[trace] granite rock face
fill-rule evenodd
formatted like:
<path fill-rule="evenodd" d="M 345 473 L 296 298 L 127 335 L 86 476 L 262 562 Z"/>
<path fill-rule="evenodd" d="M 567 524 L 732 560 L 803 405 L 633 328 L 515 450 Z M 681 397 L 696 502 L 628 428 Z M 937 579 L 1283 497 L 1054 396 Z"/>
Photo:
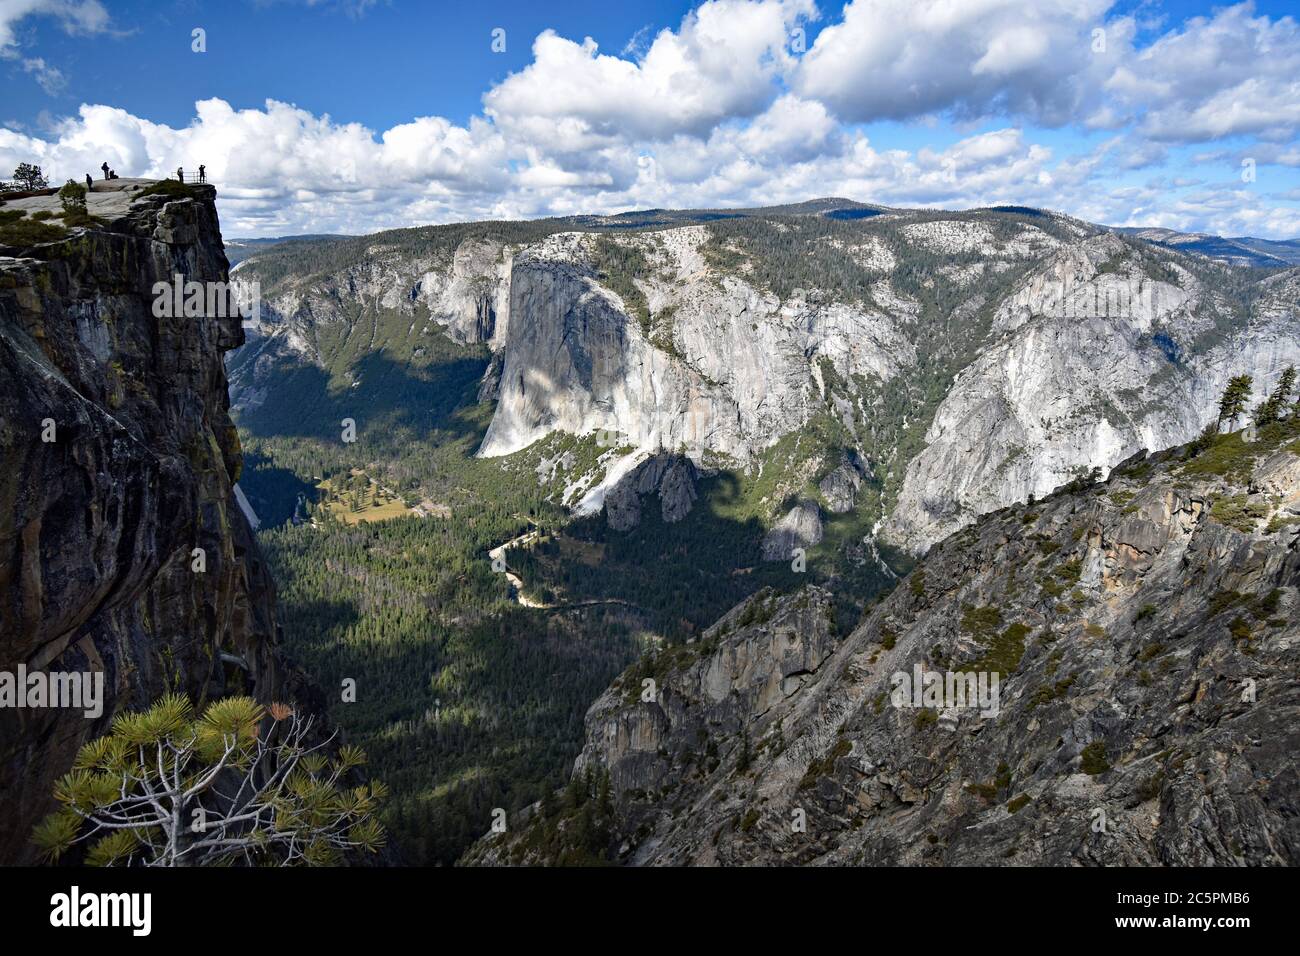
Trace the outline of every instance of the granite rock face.
<path fill-rule="evenodd" d="M 199 187 L 190 198 L 146 197 L 124 205 L 106 228 L 73 230 L 67 238 L 27 250 L 21 259 L 0 248 L 0 534 L 0 670 L 87 671 L 104 676 L 103 714 L 91 720 L 75 709 L 0 710 L 0 862 L 28 861 L 30 826 L 50 809 L 52 781 L 68 770 L 79 745 L 105 731 L 121 708 L 143 706 L 168 689 L 186 692 L 199 701 L 238 691 L 268 701 L 301 699 L 313 693 L 278 654 L 275 591 L 234 492 L 242 461 L 237 433 L 229 417 L 223 353 L 243 342 L 239 316 L 158 318 L 153 313 L 153 286 L 178 274 L 187 280 L 221 283 L 228 275 L 211 188 Z"/>
<path fill-rule="evenodd" d="M 1095 466 L 1105 471 L 1138 451 L 1164 448 L 1190 440 L 1215 416 L 1218 400 L 1231 375 L 1252 374 L 1258 401 L 1272 389 L 1287 365 L 1300 366 L 1300 271 L 1292 270 L 1272 278 L 1252 315 L 1238 317 L 1224 294 L 1175 265 L 1163 279 L 1151 279 L 1121 240 L 1107 234 L 1058 251 L 1003 301 L 996 314 L 993 341 L 957 378 L 927 430 L 924 449 L 910 461 L 896 505 L 880 531 L 883 539 L 918 553 L 987 512 L 1043 494 Z"/>
<path fill-rule="evenodd" d="M 582 434 L 605 430 L 624 436 L 636 448 L 683 452 L 699 462 L 708 452 L 743 462 L 808 421 L 825 402 L 824 366 L 845 379 L 869 375 L 887 382 L 912 353 L 894 318 L 877 309 L 801 296 L 782 301 L 736 275 L 719 275 L 707 267 L 700 247 L 709 239 L 706 227 L 692 226 L 626 239 L 655 265 L 655 274 L 640 284 L 651 316 L 672 316 L 647 326 L 632 315 L 630 306 L 598 280 L 591 258 L 596 236 L 576 233 L 556 234 L 516 255 L 511 280 L 511 325 L 504 342 L 497 410 L 479 453 L 487 457 L 512 453 L 556 430 Z"/>
<path fill-rule="evenodd" d="M 818 488 L 827 507 L 833 513 L 841 514 L 852 511 L 855 505 L 857 494 L 863 484 L 865 469 L 858 455 L 850 454 L 818 483 Z"/>
<path fill-rule="evenodd" d="M 1300 667 L 1300 426 L 1294 420 L 1247 446 L 1236 433 L 1192 460 L 1181 449 L 1127 460 L 1104 483 L 1077 483 L 1037 502 L 993 512 L 931 549 L 910 576 L 846 635 L 836 635 L 828 620 L 831 595 L 816 587 L 782 597 L 761 593 L 730 612 L 698 641 L 648 658 L 624 674 L 588 711 L 586 745 L 575 765 L 575 779 L 609 780 L 608 839 L 597 845 L 562 804 L 536 815 L 514 834 L 484 837 L 465 860 L 477 864 L 545 862 L 569 841 L 587 839 L 587 851 L 630 865 L 1295 865 L 1300 858 Z M 948 676 L 985 674 L 985 697 L 955 697 Z"/>
<path fill-rule="evenodd" d="M 229 368 L 232 403 L 236 410 L 255 409 L 275 399 L 277 387 L 298 368 L 334 368 L 344 360 L 387 348 L 418 358 L 429 348 L 431 339 L 441 333 L 458 345 L 483 345 L 492 350 L 500 349 L 508 330 L 513 247 L 488 237 L 468 236 L 446 252 L 411 255 L 376 244 L 358 252 L 356 258 L 323 275 L 310 268 L 280 276 L 264 288 L 255 261 L 244 260 L 232 273 L 232 280 L 250 302 L 256 282 L 260 305 L 254 320 L 246 323 L 246 344 L 232 352 Z M 485 397 L 492 397 L 494 386 L 485 381 Z"/>

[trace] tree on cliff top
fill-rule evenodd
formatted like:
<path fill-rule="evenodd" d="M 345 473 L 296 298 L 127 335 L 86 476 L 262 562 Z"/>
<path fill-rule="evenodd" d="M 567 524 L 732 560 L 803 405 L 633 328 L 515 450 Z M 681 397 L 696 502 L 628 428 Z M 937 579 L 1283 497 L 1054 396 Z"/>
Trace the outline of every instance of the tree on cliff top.
<path fill-rule="evenodd" d="M 343 781 L 366 760 L 357 748 L 344 746 L 331 760 L 325 752 L 333 737 L 311 746 L 312 718 L 302 718 L 284 704 L 272 704 L 268 711 L 247 696 L 215 700 L 197 717 L 187 697 L 167 695 L 146 711 L 116 717 L 109 734 L 83 745 L 71 771 L 56 783 L 53 796 L 63 806 L 36 826 L 32 840 L 52 863 L 78 843 L 89 841 L 85 861 L 92 865 L 147 865 L 156 866 L 290 864 L 325 865 L 341 863 L 350 852 L 378 852 L 386 837 L 374 814 L 387 791 L 380 782 L 349 788 Z"/>
<path fill-rule="evenodd" d="M 87 190 L 85 186 L 69 179 L 66 184 L 59 189 L 58 197 L 65 213 L 85 213 L 87 208 L 86 198 Z"/>
<path fill-rule="evenodd" d="M 14 181 L 20 190 L 28 191 L 48 188 L 49 184 L 40 167 L 29 163 L 20 163 L 16 168 L 13 175 Z"/>

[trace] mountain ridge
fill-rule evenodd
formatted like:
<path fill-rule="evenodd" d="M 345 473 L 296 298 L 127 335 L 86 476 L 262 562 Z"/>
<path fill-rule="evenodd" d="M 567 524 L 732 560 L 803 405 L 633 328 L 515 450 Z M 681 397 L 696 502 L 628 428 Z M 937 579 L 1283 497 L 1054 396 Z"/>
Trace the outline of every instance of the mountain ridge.
<path fill-rule="evenodd" d="M 244 483 L 259 516 L 312 512 L 303 527 L 263 527 L 274 563 L 293 582 L 291 644 L 326 673 L 376 676 L 394 689 L 390 704 L 347 715 L 401 796 L 393 830 L 424 846 L 415 858 L 452 862 L 484 825 L 474 807 L 499 806 L 515 815 L 563 776 L 579 746 L 573 718 L 640 646 L 682 647 L 748 594 L 821 587 L 842 635 L 935 544 L 990 513 L 1121 462 L 1141 449 L 1188 441 L 1213 419 L 1227 378 L 1249 373 L 1260 396 L 1300 357 L 1295 270 L 1249 270 L 1150 245 L 1073 219 L 1015 208 L 960 213 L 895 211 L 839 220 L 815 214 L 734 216 L 684 224 L 662 215 L 575 230 L 571 221 L 460 224 L 273 249 L 238 266 L 231 279 L 261 286 L 262 312 L 228 362 L 232 407 L 254 465 Z M 470 712 L 499 714 L 492 753 L 509 741 L 511 776 L 505 780 L 476 737 L 456 746 L 438 705 L 453 696 Z M 399 494 L 412 514 L 367 520 L 367 481 Z M 493 673 L 470 677 L 444 649 L 471 642 L 494 655 Z M 340 480 L 352 486 L 354 530 L 327 521 Z M 387 661 L 396 646 L 437 682 L 392 676 Z M 550 680 L 542 692 L 517 656 L 539 654 Z M 339 444 L 340 426 L 355 421 L 357 444 Z M 328 476 L 327 503 L 311 485 Z M 436 838 L 418 821 L 439 820 Z"/>
<path fill-rule="evenodd" d="M 935 207 L 893 207 L 838 197 L 820 197 L 796 203 L 775 206 L 684 209 L 650 208 L 611 214 L 579 214 L 530 220 L 534 222 L 568 222 L 578 226 L 621 226 L 625 228 L 706 222 L 724 218 L 773 215 L 826 215 L 834 212 L 881 214 L 892 212 L 1016 212 L 1033 216 L 1055 216 L 1070 218 L 1069 214 L 1041 207 L 998 205 L 958 210 L 947 210 Z M 1123 226 L 1089 223 L 1096 228 L 1110 230 L 1170 248 L 1192 251 L 1218 261 L 1233 261 L 1231 252 L 1241 264 L 1266 267 L 1281 267 L 1300 264 L 1300 237 L 1274 239 L 1246 236 L 1227 237 L 1211 233 L 1179 231 L 1165 227 Z M 225 243 L 238 249 L 237 255 L 229 258 L 232 266 L 275 245 L 288 242 L 324 241 L 367 238 L 348 234 L 303 234 L 278 237 L 248 238 L 231 237 Z M 372 236 L 412 229 L 440 228 L 433 226 L 403 227 L 366 234 Z M 506 222 L 499 220 L 484 220 L 457 224 L 461 225 Z M 1216 255 L 1212 244 L 1223 244 L 1223 250 Z"/>

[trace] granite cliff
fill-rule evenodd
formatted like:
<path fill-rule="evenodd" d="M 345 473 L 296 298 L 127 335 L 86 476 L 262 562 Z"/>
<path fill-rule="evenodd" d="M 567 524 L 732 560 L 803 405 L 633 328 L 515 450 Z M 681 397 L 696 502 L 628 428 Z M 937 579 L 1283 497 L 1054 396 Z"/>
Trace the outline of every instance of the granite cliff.
<path fill-rule="evenodd" d="M 924 448 L 909 463 L 897 504 L 881 530 L 884 537 L 919 552 L 984 513 L 1039 495 L 1096 466 L 1106 470 L 1140 450 L 1164 448 L 1190 440 L 1215 416 L 1216 405 L 1230 375 L 1251 374 L 1259 398 L 1273 389 L 1285 367 L 1300 365 L 1300 270 L 1293 269 L 1259 280 L 1249 307 L 1244 309 L 1213 276 L 1191 271 L 1189 258 L 1150 261 L 1114 236 L 1106 235 L 1061 250 L 1039 265 L 998 307 L 988 346 L 957 376 L 926 431 Z"/>
<path fill-rule="evenodd" d="M 238 314 L 155 317 L 155 284 L 181 278 L 207 284 L 228 279 L 211 187 L 149 189 L 143 180 L 98 184 L 88 204 L 98 221 L 30 240 L 6 239 L 0 250 L 0 647 L 0 671 L 87 672 L 104 675 L 103 713 L 89 719 L 79 710 L 49 708 L 0 710 L 0 862 L 31 860 L 27 841 L 32 824 L 50 809 L 51 782 L 66 771 L 81 743 L 104 732 L 121 708 L 143 706 L 167 690 L 183 690 L 198 702 L 238 691 L 264 700 L 310 700 L 314 692 L 277 651 L 276 593 L 235 493 L 241 465 L 240 443 L 229 415 L 223 354 L 244 342 Z M 41 200 L 24 200 L 6 208 L 37 212 Z"/>
<path fill-rule="evenodd" d="M 238 410 L 260 408 L 302 366 L 326 369 L 333 387 L 359 398 L 380 371 L 362 358 L 378 354 L 416 368 L 445 342 L 475 350 L 483 366 L 479 398 L 496 403 L 479 455 L 510 456 L 557 432 L 592 438 L 623 457 L 602 459 L 602 472 L 569 480 L 587 492 L 564 503 L 585 514 L 615 502 L 614 524 L 628 527 L 627 495 L 645 495 L 644 461 L 673 454 L 703 471 L 780 472 L 779 491 L 762 504 L 765 523 L 800 525 L 805 543 L 821 536 L 807 502 L 834 516 L 857 511 L 879 541 L 916 555 L 980 515 L 1053 488 L 1096 466 L 1105 471 L 1135 452 L 1189 441 L 1208 421 L 1228 375 L 1250 373 L 1261 396 L 1300 355 L 1297 269 L 1275 273 L 1221 264 L 1052 213 L 1011 207 L 958 213 L 854 207 L 852 219 L 835 219 L 836 201 L 728 215 L 596 217 L 407 230 L 251 258 L 235 276 L 261 279 L 267 304 L 248 345 L 231 357 L 232 394 Z M 833 441 L 776 459 L 781 441 L 814 428 L 835 433 Z M 766 560 L 790 560 L 779 532 L 764 549 Z M 685 515 L 689 497 L 675 492 L 664 517 Z M 618 481 L 634 481 L 637 489 L 609 496 Z"/>

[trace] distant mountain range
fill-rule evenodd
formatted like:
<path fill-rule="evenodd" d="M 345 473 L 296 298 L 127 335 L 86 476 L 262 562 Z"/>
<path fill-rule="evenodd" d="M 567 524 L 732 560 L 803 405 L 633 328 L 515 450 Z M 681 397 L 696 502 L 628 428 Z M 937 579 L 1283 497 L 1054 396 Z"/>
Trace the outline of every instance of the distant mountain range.
<path fill-rule="evenodd" d="M 699 209 L 691 210 L 647 209 L 606 216 L 592 215 L 556 217 L 556 221 L 569 223 L 574 228 L 635 229 L 696 224 L 739 218 L 779 216 L 821 216 L 836 220 L 856 220 L 906 210 L 832 197 L 779 206 L 732 209 Z M 1226 237 L 1203 233 L 1188 233 L 1160 227 L 1104 227 L 1123 235 L 1175 251 L 1198 254 L 1219 263 L 1256 268 L 1282 268 L 1300 264 L 1300 238 L 1272 240 L 1255 237 Z M 341 234 L 306 234 L 271 238 L 232 238 L 225 242 L 227 256 L 232 266 L 253 255 L 287 243 L 343 240 L 357 237 Z M 1053 215 L 1048 211 L 1025 206 L 1005 205 L 990 207 L 983 211 L 1035 216 Z"/>
<path fill-rule="evenodd" d="M 351 238 L 345 235 L 323 234 L 306 234 L 271 238 L 233 238 L 224 240 L 224 246 L 229 264 L 233 266 L 255 254 L 267 251 L 273 247 L 296 242 L 315 242 Z"/>
<path fill-rule="evenodd" d="M 1222 263 L 1249 267 L 1278 268 L 1300 264 L 1300 239 L 1269 240 L 1252 237 L 1224 237 L 1200 233 L 1183 233 L 1164 228 L 1120 227 L 1114 231 L 1149 243 L 1178 251 L 1195 253 Z"/>

